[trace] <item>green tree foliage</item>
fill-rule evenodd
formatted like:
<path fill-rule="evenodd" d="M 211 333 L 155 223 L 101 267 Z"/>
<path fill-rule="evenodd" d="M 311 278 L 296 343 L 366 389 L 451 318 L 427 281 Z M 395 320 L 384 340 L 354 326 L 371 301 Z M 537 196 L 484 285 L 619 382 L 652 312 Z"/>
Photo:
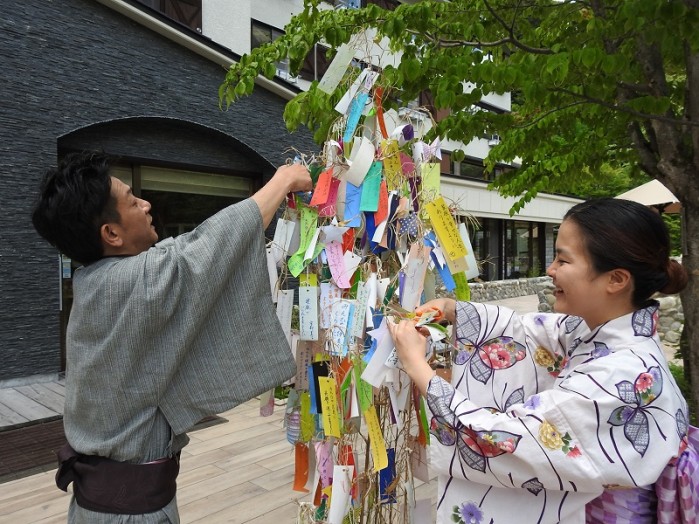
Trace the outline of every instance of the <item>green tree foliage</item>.
<path fill-rule="evenodd" d="M 437 123 L 430 134 L 463 142 L 490 132 L 502 138 L 485 161 L 490 169 L 500 162 L 514 162 L 522 167 L 499 176 L 492 184 L 504 195 L 520 197 L 511 212 L 516 213 L 540 191 L 567 192 L 576 185 L 599 182 L 606 164 L 613 167 L 632 165 L 666 185 L 683 203 L 686 249 L 682 260 L 691 278 L 682 298 L 691 350 L 686 363 L 695 405 L 699 405 L 699 0 L 530 0 L 466 0 L 405 2 L 390 12 L 370 3 L 366 8 L 333 10 L 318 0 L 305 0 L 304 11 L 290 21 L 284 37 L 247 55 L 230 69 L 220 90 L 221 100 L 227 104 L 252 91 L 257 74 L 274 75 L 276 61 L 288 56 L 292 69 L 297 71 L 314 44 L 321 41 L 333 49 L 369 29 L 380 47 L 403 54 L 399 65 L 384 67 L 379 82 L 385 89 L 388 108 L 428 92 L 435 109 L 448 110 L 448 116 Z M 284 119 L 291 130 L 302 124 L 314 131 L 316 140 L 322 143 L 336 118 L 332 108 L 341 94 L 327 95 L 314 86 L 287 103 Z M 513 93 L 513 112 L 505 114 L 472 110 L 485 93 Z"/>

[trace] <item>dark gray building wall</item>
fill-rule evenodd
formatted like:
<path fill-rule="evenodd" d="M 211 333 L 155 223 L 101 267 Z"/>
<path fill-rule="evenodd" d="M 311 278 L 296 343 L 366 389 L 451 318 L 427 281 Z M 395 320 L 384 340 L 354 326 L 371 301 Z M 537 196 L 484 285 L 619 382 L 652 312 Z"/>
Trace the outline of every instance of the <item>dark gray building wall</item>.
<path fill-rule="evenodd" d="M 30 212 L 37 185 L 46 167 L 56 163 L 60 137 L 62 147 L 73 148 L 88 145 L 140 159 L 225 167 L 229 162 L 245 172 L 260 171 L 267 175 L 288 156 L 283 151 L 292 145 L 302 151 L 316 150 L 307 131 L 288 135 L 282 120 L 284 101 L 258 87 L 256 93 L 222 112 L 219 107 L 218 88 L 225 74 L 222 68 L 92 0 L 4 0 L 0 21 L 0 257 L 0 381 L 35 374 L 56 373 L 59 369 L 59 265 L 56 251 L 39 238 L 31 226 Z M 124 140 L 124 132 L 109 136 L 121 125 L 128 127 L 130 119 L 143 119 L 154 127 L 150 134 L 144 125 L 133 127 L 132 140 Z M 221 145 L 233 141 L 241 146 L 228 154 L 211 145 L 219 137 Z M 95 124 L 121 121 L 104 127 Z"/>

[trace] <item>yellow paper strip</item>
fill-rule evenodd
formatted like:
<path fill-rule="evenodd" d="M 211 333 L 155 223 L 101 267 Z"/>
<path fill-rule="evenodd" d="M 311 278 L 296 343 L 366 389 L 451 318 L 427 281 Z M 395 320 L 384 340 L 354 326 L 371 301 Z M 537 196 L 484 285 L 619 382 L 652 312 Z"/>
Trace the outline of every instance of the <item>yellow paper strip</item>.
<path fill-rule="evenodd" d="M 317 287 L 317 274 L 300 274 L 299 277 L 299 284 L 302 286 L 306 286 Z"/>
<path fill-rule="evenodd" d="M 440 194 L 440 169 L 441 167 L 439 163 L 423 163 L 420 167 L 420 171 L 422 182 L 422 186 L 421 197 L 427 202 L 431 201 Z"/>
<path fill-rule="evenodd" d="M 382 470 L 388 466 L 388 459 L 385 442 L 374 406 L 370 406 L 364 413 L 364 418 L 367 425 L 373 464 L 373 468 L 375 472 Z"/>
<path fill-rule="evenodd" d="M 467 252 L 454 220 L 443 198 L 443 196 L 425 205 L 428 215 L 442 247 L 446 255 L 453 261 L 466 256 Z"/>
<path fill-rule="evenodd" d="M 335 378 L 325 377 L 318 377 L 319 386 L 322 411 L 323 428 L 326 436 L 333 436 L 339 438 L 341 437 L 340 418 L 337 397 L 337 384 Z"/>
<path fill-rule="evenodd" d="M 398 188 L 401 182 L 402 168 L 399 154 L 398 143 L 396 140 L 385 140 L 381 143 L 384 169 L 384 173 L 387 183 L 387 187 L 389 191 Z"/>

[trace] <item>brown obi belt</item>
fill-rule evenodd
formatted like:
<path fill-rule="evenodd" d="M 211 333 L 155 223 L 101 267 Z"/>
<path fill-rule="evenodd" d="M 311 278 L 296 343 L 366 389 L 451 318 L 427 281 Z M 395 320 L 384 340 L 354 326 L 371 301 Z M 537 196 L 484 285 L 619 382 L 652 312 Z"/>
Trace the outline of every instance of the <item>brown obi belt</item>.
<path fill-rule="evenodd" d="M 150 513 L 163 508 L 176 496 L 176 479 L 179 472 L 179 453 L 175 456 L 143 464 L 136 464 L 116 461 L 103 457 L 78 454 L 67 442 L 58 452 L 59 467 L 56 476 L 56 485 L 65 492 L 72 481 L 73 491 L 78 505 L 91 511 L 116 514 L 139 514 Z"/>

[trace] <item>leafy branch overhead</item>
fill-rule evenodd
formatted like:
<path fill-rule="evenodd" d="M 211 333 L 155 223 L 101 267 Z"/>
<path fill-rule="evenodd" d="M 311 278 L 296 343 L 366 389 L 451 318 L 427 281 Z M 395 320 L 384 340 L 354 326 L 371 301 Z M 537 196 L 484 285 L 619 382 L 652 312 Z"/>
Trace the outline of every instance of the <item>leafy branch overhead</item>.
<path fill-rule="evenodd" d="M 591 177 L 603 162 L 622 163 L 636 160 L 652 177 L 665 176 L 672 183 L 672 174 L 658 172 L 657 161 L 673 147 L 679 151 L 699 135 L 699 89 L 691 89 L 688 66 L 696 67 L 699 44 L 699 12 L 687 2 L 662 0 L 626 1 L 546 1 L 484 0 L 426 1 L 401 5 L 390 11 L 371 4 L 362 9 L 337 9 L 316 0 L 306 0 L 303 12 L 292 19 L 281 38 L 248 54 L 230 68 L 219 94 L 226 104 L 252 92 L 257 74 L 274 77 L 277 62 L 288 57 L 292 72 L 297 72 L 316 42 L 334 49 L 368 31 L 375 49 L 403 56 L 395 65 L 384 65 L 378 82 L 386 92 L 385 108 L 397 107 L 424 94 L 436 110 L 449 115 L 438 121 L 430 134 L 465 143 L 484 134 L 499 134 L 502 140 L 485 161 L 491 170 L 499 163 L 521 165 L 521 169 L 503 174 L 493 183 L 503 194 L 521 196 L 520 205 L 528 201 L 539 191 L 563 191 L 573 178 Z M 312 130 L 318 143 L 324 141 L 337 114 L 332 111 L 341 93 L 330 96 L 318 89 L 315 81 L 309 91 L 298 95 L 286 105 L 285 118 L 290 131 L 303 124 Z M 512 93 L 512 112 L 503 114 L 472 109 L 487 93 Z"/>

